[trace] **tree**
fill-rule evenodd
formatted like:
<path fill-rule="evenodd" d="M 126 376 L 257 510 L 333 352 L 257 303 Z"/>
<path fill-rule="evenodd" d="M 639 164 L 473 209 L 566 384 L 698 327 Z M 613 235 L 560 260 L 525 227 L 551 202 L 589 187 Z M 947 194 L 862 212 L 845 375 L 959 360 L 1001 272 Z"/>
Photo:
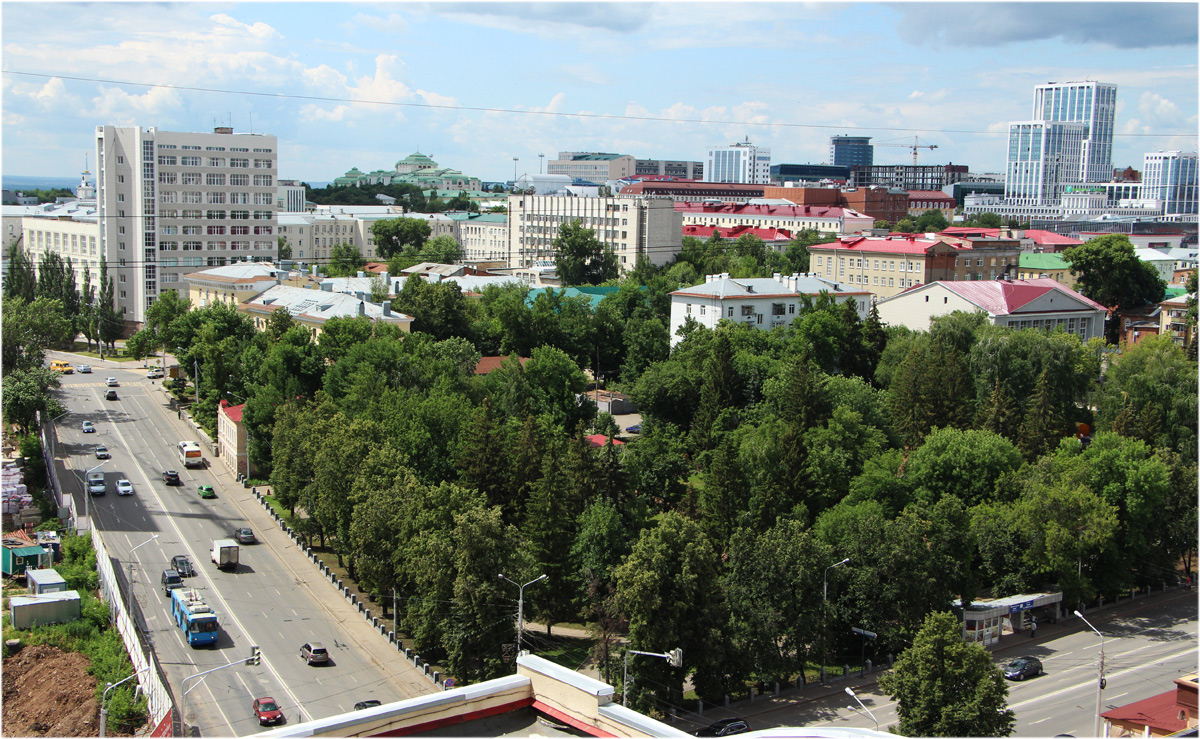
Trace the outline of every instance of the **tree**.
<path fill-rule="evenodd" d="M 1155 336 L 1142 340 L 1111 359 L 1101 391 L 1096 425 L 1099 430 L 1110 430 L 1138 438 L 1153 446 L 1165 446 L 1194 457 L 1197 441 L 1197 366 L 1168 336 Z M 1118 429 L 1118 418 L 1123 411 L 1132 417 L 1135 422 Z"/>
<path fill-rule="evenodd" d="M 968 427 L 973 417 L 971 410 L 974 398 L 966 365 L 958 351 L 938 341 L 923 338 L 915 344 L 896 372 L 891 383 L 890 406 L 895 430 L 906 444 L 914 447 L 934 426 Z"/>
<path fill-rule="evenodd" d="M 1138 258 L 1128 237 L 1123 234 L 1109 234 L 1091 239 L 1084 244 L 1067 249 L 1063 255 L 1077 279 L 1076 289 L 1085 296 L 1113 310 L 1133 308 L 1162 301 L 1166 286 L 1154 267 Z"/>
<path fill-rule="evenodd" d="M 376 275 L 370 279 L 370 302 L 376 304 L 380 304 L 389 299 L 390 294 L 390 290 L 388 285 L 381 275 Z"/>
<path fill-rule="evenodd" d="M 28 434 L 33 432 L 37 425 L 37 415 L 39 411 L 50 417 L 58 416 L 63 410 L 54 397 L 50 395 L 49 389 L 59 387 L 59 373 L 46 367 L 33 366 L 12 370 L 5 369 L 2 382 L 2 405 L 4 420 L 17 428 L 21 433 Z"/>
<path fill-rule="evenodd" d="M 7 256 L 9 263 L 9 270 L 6 278 L 4 295 L 9 296 L 20 297 L 29 302 L 33 302 L 37 295 L 37 275 L 32 261 L 22 245 L 21 238 L 17 237 L 8 247 Z"/>
<path fill-rule="evenodd" d="M 375 240 L 378 255 L 387 260 L 410 248 L 420 251 L 431 234 L 431 227 L 426 220 L 414 218 L 377 219 L 372 225 L 372 234 Z"/>
<path fill-rule="evenodd" d="M 179 345 L 174 323 L 180 318 L 188 313 L 191 307 L 190 300 L 181 297 L 178 291 L 171 289 L 163 289 L 155 302 L 146 309 L 144 331 L 149 331 L 153 339 L 152 350 L 162 347 L 175 347 Z"/>
<path fill-rule="evenodd" d="M 290 243 L 284 236 L 279 236 L 277 239 L 277 258 L 280 260 L 290 260 L 292 257 L 292 248 Z"/>
<path fill-rule="evenodd" d="M 57 252 L 47 251 L 42 256 L 38 267 L 37 296 L 57 300 L 62 304 L 63 316 L 69 324 L 67 333 L 61 338 L 61 343 L 69 347 L 78 332 L 78 324 L 80 320 L 80 296 L 76 286 L 74 267 L 69 256 L 65 261 Z"/>
<path fill-rule="evenodd" d="M 360 268 L 366 264 L 358 247 L 351 243 L 342 242 L 333 246 L 330 253 L 330 260 L 325 270 L 330 277 L 345 277 L 354 276 Z"/>
<path fill-rule="evenodd" d="M 1015 714 L 1007 706 L 1008 689 L 1000 669 L 994 665 L 990 654 L 982 645 L 963 642 L 959 621 L 950 612 L 935 612 L 928 615 L 911 648 L 899 655 L 892 672 L 881 675 L 879 685 L 896 701 L 900 722 L 898 732 L 906 736 L 1010 736 L 1015 724 Z"/>
<path fill-rule="evenodd" d="M 554 243 L 556 272 L 564 285 L 596 285 L 616 277 L 618 272 L 617 258 L 611 249 L 596 239 L 594 230 L 585 228 L 578 219 L 561 225 Z"/>
<path fill-rule="evenodd" d="M 461 258 L 462 252 L 460 244 L 450 235 L 440 235 L 429 240 L 421 247 L 413 250 L 413 256 L 423 257 L 423 261 L 427 261 L 442 264 L 454 264 Z"/>
<path fill-rule="evenodd" d="M 875 219 L 873 226 L 874 229 L 885 229 L 891 231 L 892 229 L 892 223 L 889 221 L 881 219 Z"/>
<path fill-rule="evenodd" d="M 6 297 L 3 301 L 2 339 L 0 346 L 2 350 L 2 366 L 5 373 L 20 369 L 39 367 L 44 362 L 46 348 L 61 342 L 69 329 L 69 324 L 64 317 L 62 305 L 58 300 L 40 298 L 28 303 L 23 297 Z"/>
<path fill-rule="evenodd" d="M 917 231 L 917 226 L 915 221 L 911 218 L 905 217 L 898 222 L 895 227 L 895 231 L 902 233 L 913 233 Z"/>
<path fill-rule="evenodd" d="M 946 229 L 950 225 L 943 212 L 937 209 L 930 209 L 923 212 L 917 219 L 915 224 L 917 233 L 937 233 Z"/>
<path fill-rule="evenodd" d="M 1065 424 L 1060 414 L 1058 405 L 1053 397 L 1048 370 L 1043 370 L 1038 382 L 1034 395 L 1030 400 L 1020 431 L 1019 446 L 1026 460 L 1031 462 L 1056 447 L 1064 436 Z"/>
<path fill-rule="evenodd" d="M 99 338 L 102 343 L 108 345 L 110 349 L 115 346 L 115 341 L 122 336 L 124 329 L 124 323 L 123 314 L 119 313 L 116 308 L 114 283 L 112 278 L 109 274 L 106 259 L 102 254 L 100 262 L 98 314 Z"/>

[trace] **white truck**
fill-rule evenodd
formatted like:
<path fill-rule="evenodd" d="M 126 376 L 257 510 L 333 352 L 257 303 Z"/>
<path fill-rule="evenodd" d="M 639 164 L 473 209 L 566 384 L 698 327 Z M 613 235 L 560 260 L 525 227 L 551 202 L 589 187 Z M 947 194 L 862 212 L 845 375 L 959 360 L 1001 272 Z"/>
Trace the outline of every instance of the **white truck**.
<path fill-rule="evenodd" d="M 87 474 L 88 491 L 92 495 L 104 495 L 106 492 L 106 483 L 103 471 L 92 471 Z"/>
<path fill-rule="evenodd" d="M 239 562 L 239 544 L 235 541 L 231 539 L 219 539 L 213 541 L 212 549 L 210 554 L 212 562 L 220 569 L 236 569 Z"/>

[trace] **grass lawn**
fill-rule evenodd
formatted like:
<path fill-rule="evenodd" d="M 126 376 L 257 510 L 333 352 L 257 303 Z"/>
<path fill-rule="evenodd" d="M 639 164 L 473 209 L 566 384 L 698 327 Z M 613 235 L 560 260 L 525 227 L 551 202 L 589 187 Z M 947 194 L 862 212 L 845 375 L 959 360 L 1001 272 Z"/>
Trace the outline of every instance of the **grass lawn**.
<path fill-rule="evenodd" d="M 141 360 L 136 360 L 132 357 L 125 354 L 125 350 L 119 348 L 114 352 L 106 351 L 103 357 L 105 360 L 121 362 L 135 362 Z M 100 352 L 88 350 L 86 342 L 75 342 L 74 346 L 71 351 L 75 354 L 96 359 L 101 359 Z"/>

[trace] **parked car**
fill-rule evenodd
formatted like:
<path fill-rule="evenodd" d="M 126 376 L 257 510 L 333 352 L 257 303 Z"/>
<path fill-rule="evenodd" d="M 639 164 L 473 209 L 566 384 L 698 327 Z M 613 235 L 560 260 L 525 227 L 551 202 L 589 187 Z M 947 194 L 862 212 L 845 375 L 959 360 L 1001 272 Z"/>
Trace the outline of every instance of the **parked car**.
<path fill-rule="evenodd" d="M 105 392 L 105 400 L 117 400 L 118 396 L 116 390 L 110 389 Z"/>
<path fill-rule="evenodd" d="M 300 649 L 300 657 L 305 660 L 308 665 L 317 664 L 323 664 L 329 662 L 329 655 L 322 642 L 305 642 Z"/>
<path fill-rule="evenodd" d="M 118 387 L 119 383 L 115 377 L 108 377 L 106 380 L 106 386 L 111 387 Z"/>
<path fill-rule="evenodd" d="M 101 445 L 96 447 L 94 451 L 96 459 L 110 459 L 111 455 L 109 451 L 106 446 Z"/>
<path fill-rule="evenodd" d="M 379 706 L 381 705 L 381 701 L 376 699 L 367 699 L 369 700 L 360 701 L 354 704 L 354 710 L 362 710 Z"/>
<path fill-rule="evenodd" d="M 630 426 L 626 427 L 626 432 L 631 433 L 640 434 L 642 431 L 642 424 L 635 424 Z"/>
<path fill-rule="evenodd" d="M 134 492 L 132 484 L 128 479 L 118 479 L 116 486 L 118 495 L 132 495 Z"/>
<path fill-rule="evenodd" d="M 745 733 L 751 730 L 746 720 L 739 718 L 728 718 L 715 722 L 693 734 L 698 737 L 722 737 Z"/>
<path fill-rule="evenodd" d="M 254 699 L 252 706 L 255 715 L 261 725 L 274 724 L 282 723 L 285 719 L 275 700 L 271 697 L 263 697 Z"/>
<path fill-rule="evenodd" d="M 216 494 L 212 486 L 207 484 L 199 484 L 197 488 L 198 492 L 200 498 L 207 499 L 216 498 Z"/>
<path fill-rule="evenodd" d="M 159 379 L 163 377 L 163 370 L 160 368 L 151 368 L 146 374 L 147 379 Z"/>
<path fill-rule="evenodd" d="M 231 538 L 232 538 L 241 544 L 249 544 L 256 543 L 256 539 L 252 530 L 248 527 L 238 527 L 233 530 Z"/>
<path fill-rule="evenodd" d="M 171 561 L 172 566 L 178 573 L 182 577 L 190 577 L 195 575 L 194 567 L 186 555 L 175 555 Z"/>
<path fill-rule="evenodd" d="M 1035 677 L 1040 675 L 1044 672 L 1042 664 L 1037 658 L 1030 656 L 1025 656 L 1012 660 L 1004 669 L 1004 677 L 1008 679 L 1020 681 L 1030 677 Z"/>
<path fill-rule="evenodd" d="M 168 569 L 163 571 L 160 580 L 162 586 L 164 590 L 164 595 L 170 598 L 170 591 L 176 588 L 183 587 L 184 583 L 179 573 L 173 569 Z"/>
<path fill-rule="evenodd" d="M 165 485 L 181 485 L 181 480 L 177 471 L 173 470 L 167 470 L 162 473 L 162 478 Z"/>
<path fill-rule="evenodd" d="M 83 433 L 95 433 L 95 428 L 93 423 L 89 421 L 83 421 L 81 425 L 81 429 Z"/>
<path fill-rule="evenodd" d="M 76 365 L 76 371 L 81 374 L 88 374 L 92 373 L 92 368 L 88 365 L 84 364 Z"/>

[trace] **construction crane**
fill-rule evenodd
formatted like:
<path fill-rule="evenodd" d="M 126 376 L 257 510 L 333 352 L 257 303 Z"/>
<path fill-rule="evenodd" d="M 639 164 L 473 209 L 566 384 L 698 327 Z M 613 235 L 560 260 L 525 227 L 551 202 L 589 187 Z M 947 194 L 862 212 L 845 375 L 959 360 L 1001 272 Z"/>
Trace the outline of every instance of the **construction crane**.
<path fill-rule="evenodd" d="M 918 164 L 918 149 L 928 149 L 932 150 L 939 147 L 933 144 L 920 144 L 918 136 L 913 136 L 913 144 L 901 143 L 880 143 L 874 144 L 874 146 L 907 148 L 912 150 L 913 162 L 914 167 Z"/>

